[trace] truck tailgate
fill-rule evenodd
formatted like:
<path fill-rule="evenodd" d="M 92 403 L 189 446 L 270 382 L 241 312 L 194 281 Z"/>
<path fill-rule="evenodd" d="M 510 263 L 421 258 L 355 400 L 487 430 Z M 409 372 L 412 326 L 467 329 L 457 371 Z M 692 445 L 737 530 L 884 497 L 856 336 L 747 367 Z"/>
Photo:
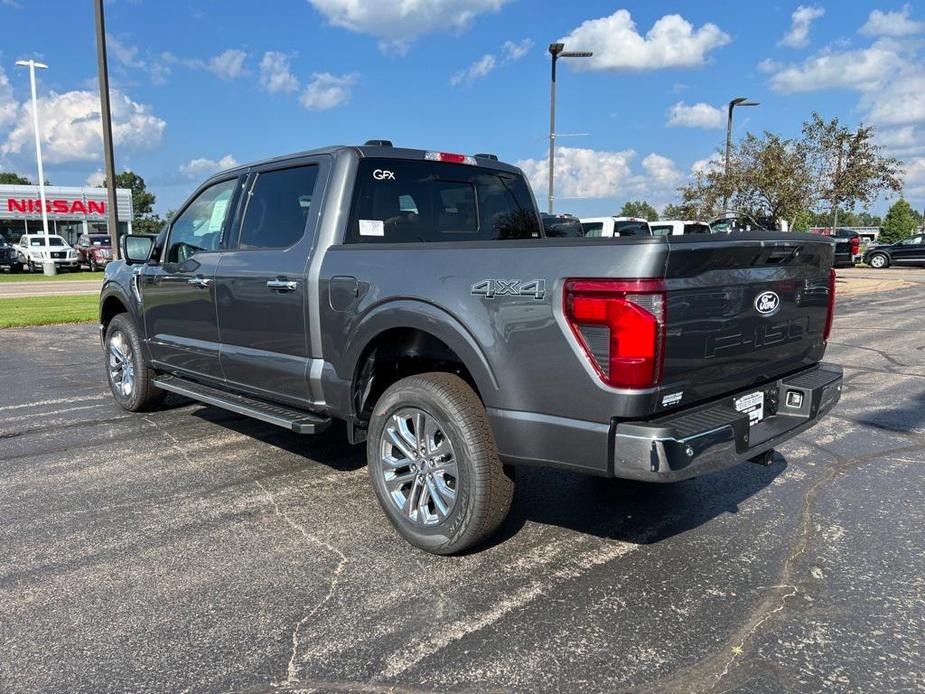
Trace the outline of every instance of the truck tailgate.
<path fill-rule="evenodd" d="M 825 348 L 824 332 L 828 313 L 833 243 L 804 234 L 786 233 L 745 233 L 719 237 L 671 237 L 665 276 L 668 294 L 662 405 L 687 404 L 737 390 L 801 369 L 822 359 Z"/>

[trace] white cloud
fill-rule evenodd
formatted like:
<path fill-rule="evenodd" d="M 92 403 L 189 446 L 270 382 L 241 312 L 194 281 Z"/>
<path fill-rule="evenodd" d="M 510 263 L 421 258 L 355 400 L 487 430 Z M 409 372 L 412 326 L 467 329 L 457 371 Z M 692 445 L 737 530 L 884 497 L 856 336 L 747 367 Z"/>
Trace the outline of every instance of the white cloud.
<path fill-rule="evenodd" d="M 723 111 L 719 108 L 702 102 L 697 104 L 689 105 L 681 101 L 672 106 L 668 111 L 669 118 L 667 124 L 672 127 L 718 128 L 724 127 L 725 119 Z"/>
<path fill-rule="evenodd" d="M 583 148 L 558 147 L 556 151 L 555 168 L 556 197 L 560 199 L 567 198 L 607 198 L 617 196 L 631 173 L 630 163 L 636 153 L 632 150 L 610 152 Z M 529 159 L 520 161 L 516 164 L 524 171 L 537 195 L 545 195 L 548 173 L 548 156 L 541 159 Z"/>
<path fill-rule="evenodd" d="M 722 170 L 724 165 L 724 156 L 717 152 L 715 152 L 708 157 L 697 160 L 691 165 L 691 174 L 706 174 L 712 171 Z"/>
<path fill-rule="evenodd" d="M 780 43 L 787 46 L 795 48 L 802 48 L 809 45 L 809 34 L 812 22 L 824 16 L 825 12 L 823 8 L 816 6 L 807 6 L 801 5 L 791 14 L 791 26 L 789 31 L 783 38 Z"/>
<path fill-rule="evenodd" d="M 332 25 L 383 39 L 379 47 L 385 52 L 404 53 L 409 43 L 423 34 L 466 31 L 478 15 L 497 11 L 510 0 L 403 0 L 399 2 L 386 2 L 382 0 L 308 0 Z"/>
<path fill-rule="evenodd" d="M 291 73 L 289 56 L 281 52 L 275 51 L 268 51 L 263 56 L 259 64 L 260 74 L 259 80 L 262 88 L 270 93 L 298 91 L 299 83 L 296 77 Z"/>
<path fill-rule="evenodd" d="M 503 45 L 502 50 L 505 61 L 516 61 L 522 58 L 532 49 L 534 42 L 528 38 L 518 42 L 510 41 L 506 41 Z"/>
<path fill-rule="evenodd" d="M 645 174 L 642 181 L 643 185 L 649 185 L 649 182 L 653 183 L 655 187 L 668 188 L 676 187 L 680 183 L 684 176 L 676 167 L 674 161 L 667 157 L 655 153 L 651 153 L 642 160 L 641 164 Z"/>
<path fill-rule="evenodd" d="M 300 97 L 300 102 L 307 110 L 328 110 L 344 104 L 348 103 L 351 97 L 352 87 L 357 83 L 359 76 L 354 73 L 337 76 L 329 73 L 315 73 Z"/>
<path fill-rule="evenodd" d="M 868 108 L 870 120 L 879 125 L 897 126 L 925 121 L 925 72 L 920 68 L 904 71 L 880 90 L 865 95 L 862 104 Z"/>
<path fill-rule="evenodd" d="M 466 68 L 458 71 L 451 76 L 450 83 L 455 86 L 465 83 L 470 84 L 476 80 L 486 76 L 498 66 L 522 59 L 531 49 L 534 42 L 528 38 L 518 42 L 506 41 L 501 48 L 501 59 L 490 53 L 484 55 Z"/>
<path fill-rule="evenodd" d="M 179 167 L 180 173 L 186 177 L 192 179 L 196 179 L 205 177 L 210 174 L 237 166 L 237 162 L 232 155 L 228 154 L 217 160 L 213 160 L 206 158 L 195 158 L 184 164 Z"/>
<path fill-rule="evenodd" d="M 38 99 L 44 160 L 49 164 L 68 162 L 99 160 L 102 153 L 102 136 L 99 93 L 92 91 L 77 90 L 60 94 L 53 92 Z M 152 114 L 150 106 L 133 101 L 126 94 L 112 89 L 111 103 L 113 127 L 113 139 L 116 146 L 127 149 L 149 149 L 159 145 L 167 122 Z M 0 146 L 0 155 L 5 157 L 18 155 L 33 143 L 32 110 L 31 100 L 17 106 L 14 126 Z"/>
<path fill-rule="evenodd" d="M 878 41 L 868 48 L 856 50 L 834 51 L 826 49 L 799 64 L 783 65 L 767 61 L 761 64 L 761 69 L 772 74 L 770 82 L 773 90 L 784 93 L 805 92 L 833 88 L 841 88 L 865 91 L 881 88 L 883 84 L 905 65 L 906 59 L 900 54 L 895 46 Z"/>
<path fill-rule="evenodd" d="M 0 131 L 4 130 L 15 121 L 18 109 L 18 105 L 13 96 L 12 88 L 5 72 L 0 66 Z"/>
<path fill-rule="evenodd" d="M 475 80 L 485 76 L 491 72 L 496 66 L 497 62 L 493 54 L 486 54 L 465 69 L 457 72 L 453 75 L 450 81 L 453 86 L 463 83 L 471 83 Z"/>
<path fill-rule="evenodd" d="M 244 65 L 247 54 L 241 49 L 228 49 L 206 60 L 196 59 L 189 59 L 181 61 L 188 67 L 204 69 L 224 80 L 233 80 L 248 73 Z"/>
<path fill-rule="evenodd" d="M 906 36 L 922 32 L 925 28 L 925 22 L 915 21 L 910 18 L 911 8 L 907 3 L 901 11 L 883 11 L 875 9 L 870 14 L 867 21 L 860 30 L 861 34 L 874 35 L 879 35 L 895 37 Z"/>
<path fill-rule="evenodd" d="M 568 50 L 593 50 L 594 57 L 571 61 L 577 69 L 616 70 L 641 70 L 680 67 L 696 67 L 705 63 L 710 51 L 727 44 L 732 38 L 711 22 L 697 29 L 680 15 L 666 15 L 657 20 L 644 37 L 638 32 L 629 11 L 622 9 L 607 17 L 586 21 L 562 39 Z"/>
<path fill-rule="evenodd" d="M 145 62 L 138 58 L 138 48 L 135 46 L 131 46 L 123 43 L 116 37 L 108 33 L 106 37 L 106 42 L 109 54 L 116 58 L 117 61 L 129 67 L 143 67 Z"/>
<path fill-rule="evenodd" d="M 99 171 L 92 172 L 85 180 L 85 186 L 90 187 L 103 187 L 105 180 L 105 172 L 97 170 Z"/>

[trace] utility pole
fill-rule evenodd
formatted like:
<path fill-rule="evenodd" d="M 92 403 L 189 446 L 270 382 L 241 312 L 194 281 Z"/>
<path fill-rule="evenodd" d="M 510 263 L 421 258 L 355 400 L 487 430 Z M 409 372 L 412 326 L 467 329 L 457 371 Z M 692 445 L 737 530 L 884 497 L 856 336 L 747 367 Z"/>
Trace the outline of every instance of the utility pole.
<path fill-rule="evenodd" d="M 724 182 L 723 213 L 725 214 L 728 203 L 728 194 L 726 192 L 729 180 L 732 139 L 733 111 L 736 106 L 757 106 L 760 102 L 753 102 L 744 97 L 739 97 L 730 101 L 728 105 L 727 120 L 727 128 L 725 149 Z"/>
<path fill-rule="evenodd" d="M 105 35 L 105 24 L 103 0 L 94 0 L 96 36 L 98 64 L 98 75 L 101 103 L 101 111 L 104 157 L 104 165 L 107 191 L 108 221 L 111 240 L 113 259 L 119 259 L 120 255 L 118 228 L 118 212 L 117 205 L 110 100 L 107 53 Z"/>
<path fill-rule="evenodd" d="M 574 58 L 591 57 L 594 53 L 586 51 L 576 52 L 564 52 L 564 43 L 551 43 L 548 48 L 551 58 L 551 78 L 550 111 L 549 156 L 548 191 L 548 213 L 553 215 L 554 203 L 554 166 L 556 133 L 555 128 L 557 72 L 557 59 L 562 58 Z"/>

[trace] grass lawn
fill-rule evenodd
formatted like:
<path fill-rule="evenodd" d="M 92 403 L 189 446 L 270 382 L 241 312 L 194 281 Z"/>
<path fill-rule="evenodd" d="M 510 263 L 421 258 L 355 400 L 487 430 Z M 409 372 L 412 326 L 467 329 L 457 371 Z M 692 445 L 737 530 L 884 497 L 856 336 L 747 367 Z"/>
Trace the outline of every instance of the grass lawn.
<path fill-rule="evenodd" d="M 11 298 L 0 299 L 0 328 L 55 324 L 60 323 L 72 323 L 97 320 L 99 303 L 99 297 L 94 295 L 77 295 L 73 296 L 50 296 Z"/>
<path fill-rule="evenodd" d="M 6 271 L 0 271 L 0 283 L 5 282 L 51 281 L 56 281 L 95 280 L 102 281 L 103 276 L 103 272 L 69 272 L 59 273 L 53 276 L 46 276 L 41 273 L 31 273 L 27 272 L 13 273 Z"/>

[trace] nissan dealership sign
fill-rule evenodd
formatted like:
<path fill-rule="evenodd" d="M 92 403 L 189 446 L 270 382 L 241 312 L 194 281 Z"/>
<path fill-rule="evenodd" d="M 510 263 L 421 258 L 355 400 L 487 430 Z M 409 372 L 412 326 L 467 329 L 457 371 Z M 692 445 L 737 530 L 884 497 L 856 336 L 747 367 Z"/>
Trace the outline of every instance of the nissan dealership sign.
<path fill-rule="evenodd" d="M 105 221 L 108 213 L 108 203 L 105 189 L 52 186 L 45 186 L 45 210 L 48 217 L 61 220 L 90 221 Z M 0 185 L 0 219 L 41 219 L 42 209 L 38 186 L 8 185 Z M 132 215 L 131 200 L 131 191 L 127 189 L 117 189 L 118 217 L 121 221 L 130 220 Z"/>

